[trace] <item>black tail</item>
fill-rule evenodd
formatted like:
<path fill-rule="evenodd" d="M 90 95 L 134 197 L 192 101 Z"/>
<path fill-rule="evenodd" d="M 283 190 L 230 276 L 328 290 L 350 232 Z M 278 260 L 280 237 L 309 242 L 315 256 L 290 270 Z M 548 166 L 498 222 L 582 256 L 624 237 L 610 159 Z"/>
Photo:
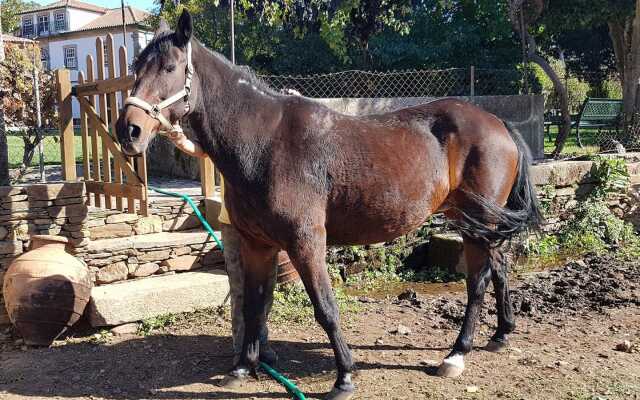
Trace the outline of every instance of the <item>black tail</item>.
<path fill-rule="evenodd" d="M 469 192 L 465 193 L 476 203 L 477 216 L 461 210 L 462 218 L 456 222 L 456 227 L 465 235 L 493 246 L 498 246 L 515 235 L 527 229 L 538 229 L 543 220 L 534 186 L 531 181 L 529 169 L 532 159 L 529 148 L 517 130 L 510 123 L 504 122 L 519 151 L 518 167 L 518 173 L 505 207 L 498 206 L 495 202 L 480 195 Z"/>

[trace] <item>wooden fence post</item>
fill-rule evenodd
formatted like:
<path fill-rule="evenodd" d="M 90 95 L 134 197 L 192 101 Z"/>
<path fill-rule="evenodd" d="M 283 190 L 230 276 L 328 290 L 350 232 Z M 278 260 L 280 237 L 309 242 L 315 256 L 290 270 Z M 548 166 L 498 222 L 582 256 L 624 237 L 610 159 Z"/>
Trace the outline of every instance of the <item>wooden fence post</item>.
<path fill-rule="evenodd" d="M 212 197 L 214 194 L 214 189 L 215 185 L 214 180 L 214 165 L 212 161 L 209 157 L 205 157 L 207 158 L 200 159 L 200 175 L 201 179 L 202 195 L 206 198 Z"/>
<path fill-rule="evenodd" d="M 75 181 L 77 178 L 76 174 L 74 132 L 73 125 L 72 101 L 70 75 L 69 70 L 65 69 L 58 69 L 55 74 L 57 93 L 57 99 L 59 115 L 59 125 L 62 165 L 62 169 L 63 179 L 67 181 Z"/>

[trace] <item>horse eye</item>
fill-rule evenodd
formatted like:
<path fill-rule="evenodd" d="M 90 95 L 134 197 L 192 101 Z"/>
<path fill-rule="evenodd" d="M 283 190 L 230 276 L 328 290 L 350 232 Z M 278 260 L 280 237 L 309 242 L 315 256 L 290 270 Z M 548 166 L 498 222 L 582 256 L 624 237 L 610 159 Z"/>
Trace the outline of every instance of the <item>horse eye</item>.
<path fill-rule="evenodd" d="M 169 65 L 165 67 L 165 71 L 169 73 L 173 72 L 174 70 L 175 72 L 176 66 L 174 65 Z"/>

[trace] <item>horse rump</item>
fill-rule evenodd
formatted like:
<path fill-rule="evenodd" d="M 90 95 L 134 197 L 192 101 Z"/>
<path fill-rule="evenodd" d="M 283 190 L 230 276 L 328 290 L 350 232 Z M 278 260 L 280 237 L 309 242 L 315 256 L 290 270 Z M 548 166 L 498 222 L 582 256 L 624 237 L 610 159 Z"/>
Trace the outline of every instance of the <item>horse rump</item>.
<path fill-rule="evenodd" d="M 455 227 L 464 235 L 477 241 L 486 243 L 492 247 L 497 247 L 521 232 L 528 230 L 538 230 L 543 220 L 534 185 L 531 180 L 529 167 L 532 163 L 532 157 L 528 146 L 520 134 L 510 123 L 503 121 L 518 149 L 518 172 L 505 206 L 498 205 L 494 201 L 476 193 L 465 190 L 465 194 L 473 204 L 471 208 L 475 213 L 459 209 L 460 217 L 454 223 Z"/>

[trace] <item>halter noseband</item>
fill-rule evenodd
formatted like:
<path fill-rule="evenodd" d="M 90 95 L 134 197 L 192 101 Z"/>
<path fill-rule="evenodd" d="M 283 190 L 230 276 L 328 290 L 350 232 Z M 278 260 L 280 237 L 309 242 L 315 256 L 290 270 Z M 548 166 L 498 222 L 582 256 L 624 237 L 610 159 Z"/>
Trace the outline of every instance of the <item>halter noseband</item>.
<path fill-rule="evenodd" d="M 159 103 L 153 105 L 144 100 L 134 96 L 128 97 L 125 102 L 125 106 L 130 105 L 137 107 L 145 111 L 151 117 L 159 121 L 162 127 L 159 132 L 161 134 L 167 134 L 173 132 L 183 132 L 178 122 L 174 125 L 162 114 L 162 110 L 181 100 L 185 100 L 185 109 L 188 114 L 189 110 L 189 98 L 191 91 L 191 84 L 194 71 L 192 61 L 191 42 L 189 41 L 186 46 L 187 59 L 187 63 L 184 88 L 180 91 Z"/>

